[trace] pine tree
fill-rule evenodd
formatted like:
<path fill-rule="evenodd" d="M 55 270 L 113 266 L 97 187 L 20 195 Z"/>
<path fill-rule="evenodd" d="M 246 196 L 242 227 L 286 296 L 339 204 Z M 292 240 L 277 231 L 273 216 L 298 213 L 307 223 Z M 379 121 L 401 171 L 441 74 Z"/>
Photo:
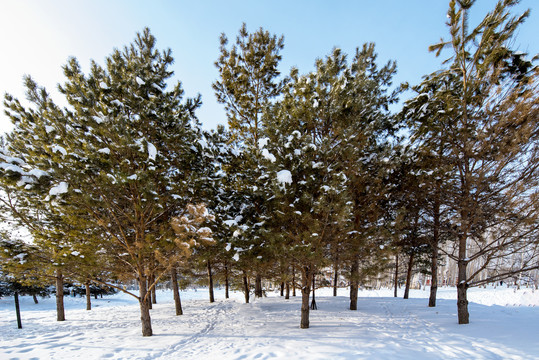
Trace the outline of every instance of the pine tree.
<path fill-rule="evenodd" d="M 255 276 L 255 296 L 262 297 L 262 275 L 271 267 L 272 261 L 267 250 L 267 236 L 263 226 L 269 217 L 266 206 L 268 178 L 262 163 L 263 157 L 259 143 L 266 125 L 261 116 L 281 92 L 284 82 L 278 80 L 279 74 L 278 65 L 281 59 L 280 52 L 284 46 L 284 37 L 278 38 L 261 28 L 252 34 L 248 32 L 244 23 L 239 31 L 235 44 L 228 48 L 228 40 L 225 34 L 221 35 L 220 57 L 215 64 L 221 78 L 213 84 L 217 100 L 225 105 L 230 132 L 237 147 L 241 149 L 239 156 L 241 160 L 238 167 L 228 169 L 239 173 L 236 178 L 239 182 L 236 187 L 244 201 L 234 219 L 241 219 L 239 226 L 241 231 L 237 231 L 236 249 L 240 250 L 238 264 L 242 269 L 245 278 L 253 271 Z M 248 293 L 246 289 L 246 299 L 248 302 Z"/>
<path fill-rule="evenodd" d="M 510 9 L 519 2 L 512 0 L 500 1 L 473 30 L 468 28 L 468 15 L 475 1 L 469 0 L 450 1 L 448 13 L 448 23 L 451 39 L 430 47 L 439 55 L 442 50 L 449 49 L 451 57 L 444 62 L 450 66 L 441 72 L 445 77 L 456 76 L 458 80 L 457 96 L 450 92 L 439 94 L 448 105 L 446 109 L 450 114 L 441 125 L 447 134 L 450 147 L 445 160 L 455 167 L 457 174 L 451 204 L 456 214 L 455 218 L 458 253 L 448 255 L 458 262 L 457 306 L 459 324 L 469 324 L 467 288 L 485 282 L 476 278 L 478 272 L 492 267 L 494 259 L 502 259 L 516 252 L 522 254 L 524 260 L 515 268 L 505 269 L 497 274 L 494 269 L 489 281 L 520 271 L 537 267 L 533 259 L 535 252 L 532 240 L 537 230 L 536 190 L 537 186 L 537 108 L 538 100 L 537 81 L 538 71 L 521 53 L 510 50 L 511 41 L 519 26 L 528 16 L 529 10 L 519 16 L 510 16 Z M 474 261 L 479 263 L 478 270 L 469 273 L 468 265 Z M 423 136 L 428 137 L 437 132 L 426 127 Z"/>
<path fill-rule="evenodd" d="M 44 151 L 46 159 L 35 166 L 42 171 L 53 170 L 54 182 L 49 194 L 51 200 L 59 204 L 60 216 L 69 224 L 91 225 L 100 229 L 102 235 L 93 245 L 94 250 L 103 252 L 114 261 L 111 265 L 119 280 L 137 279 L 140 291 L 138 295 L 130 294 L 139 298 L 143 336 L 151 336 L 152 332 L 148 303 L 151 291 L 159 280 L 175 265 L 174 234 L 169 222 L 172 217 L 183 212 L 196 189 L 192 180 L 200 169 L 197 155 L 200 151 L 198 123 L 193 113 L 200 104 L 200 98 L 182 101 L 183 91 L 179 82 L 170 90 L 166 90 L 166 81 L 173 73 L 167 69 L 173 60 L 170 50 L 162 51 L 155 50 L 155 38 L 146 29 L 137 35 L 135 42 L 121 51 L 116 49 L 106 60 L 106 69 L 93 62 L 89 75 L 84 75 L 74 58 L 63 68 L 67 81 L 59 89 L 69 103 L 69 109 L 61 110 L 46 96 L 30 98 L 38 112 L 27 111 L 14 99 L 8 96 L 5 102 L 16 128 L 35 121 L 45 122 L 36 137 L 21 136 L 17 139 L 36 151 Z M 44 145 L 42 150 L 35 145 L 40 140 Z M 28 154 L 34 162 L 38 155 Z"/>

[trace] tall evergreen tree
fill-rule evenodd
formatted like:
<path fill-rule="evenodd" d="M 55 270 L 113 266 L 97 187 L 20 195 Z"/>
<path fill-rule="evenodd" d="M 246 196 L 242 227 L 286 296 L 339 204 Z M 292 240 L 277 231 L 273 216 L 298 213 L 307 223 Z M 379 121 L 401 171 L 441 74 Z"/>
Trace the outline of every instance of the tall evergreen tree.
<path fill-rule="evenodd" d="M 63 68 L 67 81 L 59 89 L 70 105 L 69 109 L 59 110 L 46 95 L 29 98 L 38 111 L 26 111 L 18 101 L 8 96 L 5 104 L 17 130 L 28 123 L 43 122 L 36 137 L 20 136 L 16 139 L 30 148 L 37 148 L 36 141 L 42 141 L 46 160 L 39 160 L 31 154 L 25 154 L 35 162 L 34 167 L 42 171 L 53 169 L 55 183 L 49 191 L 49 198 L 59 204 L 60 214 L 70 224 L 91 224 L 102 231 L 103 235 L 94 246 L 95 251 L 102 251 L 116 260 L 119 279 L 137 278 L 140 291 L 138 297 L 140 305 L 143 336 L 152 336 L 152 331 L 148 303 L 150 291 L 164 274 L 168 274 L 175 262 L 166 251 L 175 238 L 169 223 L 172 216 L 183 212 L 194 193 L 192 177 L 200 168 L 197 155 L 200 151 L 198 123 L 193 113 L 200 104 L 199 99 L 188 99 L 182 103 L 183 91 L 179 83 L 167 92 L 166 83 L 173 73 L 167 69 L 173 60 L 170 50 L 161 51 L 155 50 L 155 38 L 146 29 L 137 35 L 134 43 L 121 50 L 116 50 L 106 60 L 106 69 L 92 61 L 90 74 L 85 76 L 74 58 Z M 156 262 L 162 265 L 156 274 Z"/>
<path fill-rule="evenodd" d="M 445 110 L 450 114 L 439 127 L 425 128 L 424 137 L 432 136 L 441 127 L 446 134 L 450 147 L 444 160 L 452 164 L 457 171 L 451 204 L 456 214 L 455 219 L 458 254 L 448 254 L 458 262 L 458 323 L 469 324 L 467 289 L 484 281 L 476 278 L 478 272 L 492 266 L 492 260 L 520 251 L 524 260 L 518 267 L 502 272 L 507 273 L 538 267 L 533 258 L 535 252 L 528 249 L 537 230 L 537 198 L 536 194 L 538 173 L 537 153 L 538 115 L 538 69 L 525 59 L 523 54 L 510 50 L 511 41 L 519 26 L 527 17 L 530 11 L 518 16 L 511 16 L 510 9 L 519 2 L 515 0 L 499 1 L 495 6 L 475 28 L 469 29 L 468 17 L 475 0 L 452 0 L 448 12 L 450 40 L 431 46 L 430 50 L 439 53 L 446 48 L 451 52 L 451 57 L 445 61 L 449 68 L 440 72 L 458 78 L 458 97 L 452 91 L 439 94 L 448 106 Z M 480 262 L 479 271 L 470 272 L 467 267 L 473 261 Z M 490 279 L 501 278 L 503 274 L 497 274 Z"/>

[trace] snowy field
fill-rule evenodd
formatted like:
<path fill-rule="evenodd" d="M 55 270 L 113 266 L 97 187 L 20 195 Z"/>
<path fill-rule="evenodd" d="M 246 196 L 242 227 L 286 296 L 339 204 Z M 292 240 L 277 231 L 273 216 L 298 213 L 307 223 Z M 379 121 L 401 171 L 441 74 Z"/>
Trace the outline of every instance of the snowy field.
<path fill-rule="evenodd" d="M 181 293 L 185 316 L 175 316 L 171 292 L 158 292 L 158 303 L 151 312 L 154 337 L 143 338 L 141 334 L 138 305 L 134 299 L 122 294 L 93 300 L 93 310 L 85 311 L 85 299 L 66 297 L 66 322 L 56 322 L 54 297 L 43 299 L 36 306 L 30 297 L 21 297 L 23 330 L 17 329 L 12 297 L 0 299 L 0 359 L 274 359 L 534 359 L 539 359 L 539 292 L 524 288 L 517 291 L 503 287 L 495 289 L 471 289 L 469 293 L 471 325 L 456 324 L 456 289 L 444 288 L 439 289 L 438 308 L 427 308 L 428 290 L 411 290 L 411 299 L 393 298 L 391 290 L 360 291 L 359 311 L 348 311 L 347 289 L 340 289 L 338 298 L 330 297 L 331 289 L 317 290 L 317 303 L 320 310 L 311 311 L 311 329 L 299 329 L 300 296 L 287 301 L 273 293 L 250 304 L 242 303 L 243 293 L 232 293 L 232 299 L 224 300 L 224 291 L 216 290 L 217 303 L 209 304 L 207 290 L 190 290 Z"/>

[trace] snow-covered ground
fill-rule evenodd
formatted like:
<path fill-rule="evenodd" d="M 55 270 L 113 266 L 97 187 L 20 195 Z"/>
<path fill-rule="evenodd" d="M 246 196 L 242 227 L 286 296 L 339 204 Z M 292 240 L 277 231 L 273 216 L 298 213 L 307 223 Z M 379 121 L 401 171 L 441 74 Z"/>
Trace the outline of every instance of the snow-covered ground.
<path fill-rule="evenodd" d="M 0 359 L 295 359 L 539 359 L 539 292 L 524 288 L 517 291 L 503 287 L 483 289 L 471 289 L 469 293 L 471 321 L 470 325 L 458 325 L 456 315 L 456 289 L 440 288 L 437 308 L 427 308 L 428 290 L 411 290 L 411 299 L 393 298 L 391 289 L 360 291 L 359 311 L 348 311 L 347 289 L 340 289 L 338 298 L 330 297 L 331 289 L 319 289 L 316 297 L 319 310 L 311 311 L 311 329 L 299 329 L 300 296 L 286 300 L 274 293 L 248 304 L 242 303 L 243 293 L 232 293 L 232 299 L 224 300 L 224 291 L 216 290 L 217 301 L 210 305 L 206 289 L 190 290 L 181 293 L 185 316 L 175 316 L 171 292 L 158 291 L 158 303 L 151 312 L 154 336 L 145 338 L 141 336 L 140 315 L 136 301 L 128 296 L 120 294 L 93 301 L 93 310 L 85 311 L 85 299 L 66 297 L 66 322 L 56 322 L 54 297 L 43 299 L 36 306 L 30 297 L 21 297 L 23 329 L 17 329 L 12 297 L 0 299 Z"/>

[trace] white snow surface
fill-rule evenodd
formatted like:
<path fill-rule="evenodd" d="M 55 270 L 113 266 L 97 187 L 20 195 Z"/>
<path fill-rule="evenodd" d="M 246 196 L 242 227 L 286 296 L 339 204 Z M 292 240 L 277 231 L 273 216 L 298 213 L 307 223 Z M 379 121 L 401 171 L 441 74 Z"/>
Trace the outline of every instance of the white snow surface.
<path fill-rule="evenodd" d="M 539 321 L 539 291 L 523 288 L 517 290 L 505 287 L 469 290 L 470 325 L 458 325 L 456 317 L 456 288 L 439 288 L 437 308 L 427 308 L 429 290 L 412 290 L 410 299 L 402 300 L 403 289 L 399 289 L 398 298 L 393 298 L 391 289 L 359 291 L 358 311 L 349 311 L 348 289 L 340 288 L 337 297 L 331 296 L 332 288 L 318 289 L 316 295 L 318 310 L 310 312 L 310 329 L 299 329 L 301 299 L 299 295 L 286 300 L 275 291 L 267 291 L 267 297 L 244 304 L 242 292 L 231 292 L 231 299 L 224 300 L 224 289 L 216 289 L 216 303 L 209 303 L 207 289 L 181 291 L 184 316 L 175 316 L 172 291 L 160 290 L 157 295 L 158 302 L 151 311 L 154 337 L 141 337 L 139 306 L 135 298 L 122 294 L 92 300 L 93 310 L 85 311 L 85 298 L 65 297 L 66 322 L 56 322 L 54 296 L 42 300 L 36 305 L 28 295 L 20 297 L 23 329 L 17 329 L 13 297 L 0 298 L 0 359 L 273 359 L 539 359 Z"/>

